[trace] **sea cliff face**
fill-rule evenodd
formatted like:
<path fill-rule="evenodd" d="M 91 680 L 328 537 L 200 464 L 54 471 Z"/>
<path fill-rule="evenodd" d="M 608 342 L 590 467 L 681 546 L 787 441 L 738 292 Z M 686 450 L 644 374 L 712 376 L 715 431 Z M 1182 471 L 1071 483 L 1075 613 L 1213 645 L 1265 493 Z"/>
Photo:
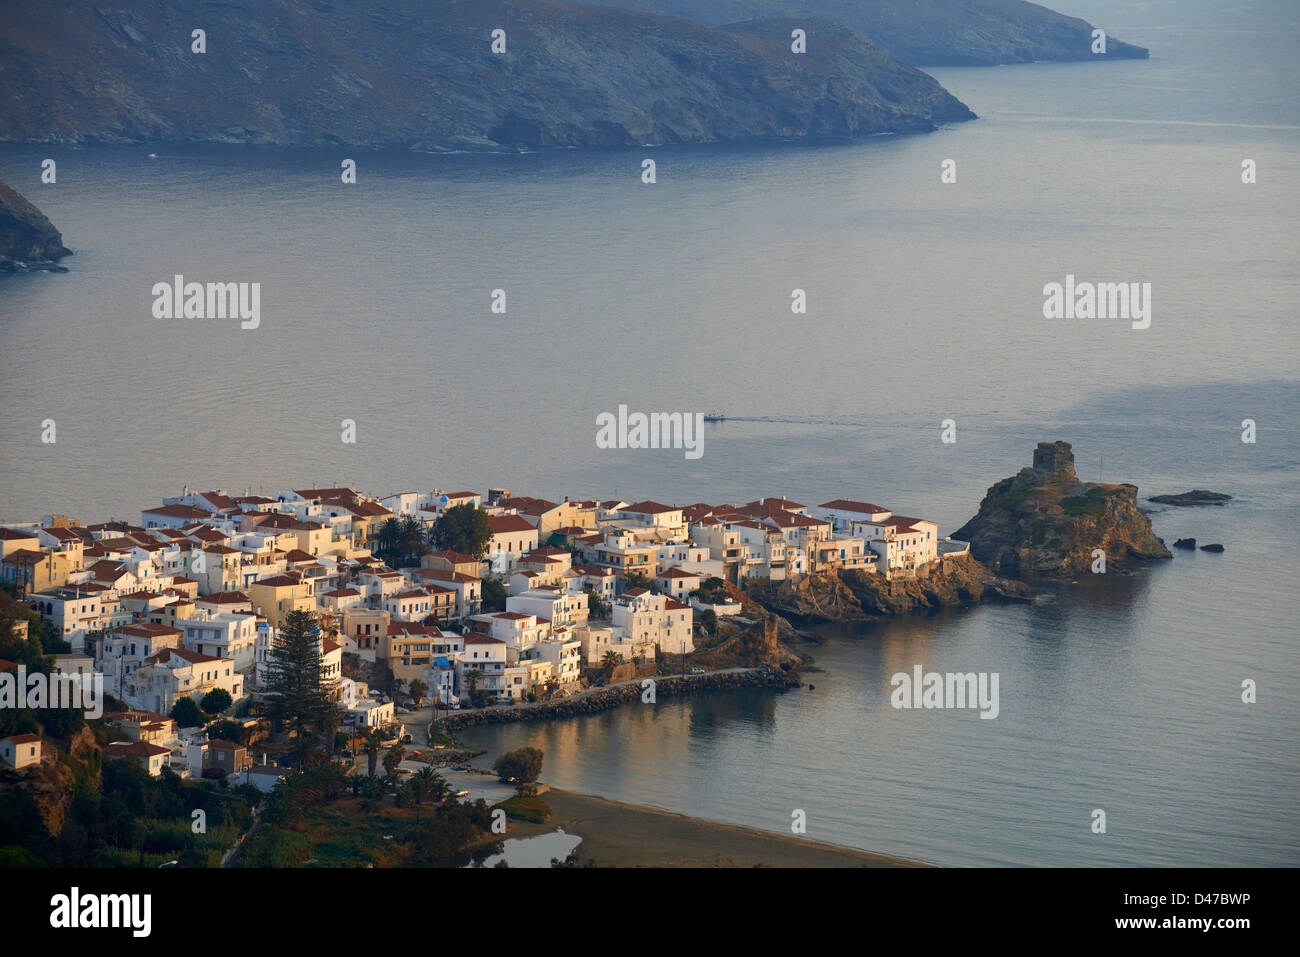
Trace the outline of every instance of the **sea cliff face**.
<path fill-rule="evenodd" d="M 1032 601 L 1034 592 L 1021 583 L 1002 580 L 969 555 L 955 555 L 922 567 L 914 577 L 887 579 L 881 574 L 856 570 L 823 570 L 793 580 L 750 579 L 745 585 L 745 596 L 769 612 L 806 622 L 866 620 L 954 606 L 971 605 L 986 601 Z"/>
<path fill-rule="evenodd" d="M 692 21 L 541 0 L 375 0 L 362 4 L 296 0 L 233 0 L 192 9 L 162 0 L 122 0 L 110 6 L 88 6 L 68 0 L 43 3 L 15 5 L 0 22 L 0 140 L 59 143 L 175 141 L 323 146 L 404 147 L 433 150 L 735 141 L 927 131 L 974 115 L 931 77 L 880 52 L 842 27 L 804 22 L 820 44 L 817 57 L 792 55 L 787 23 L 739 24 L 723 31 Z M 205 30 L 206 53 L 193 52 L 191 33 Z M 493 30 L 504 30 L 504 53 L 492 51 Z"/>
<path fill-rule="evenodd" d="M 971 543 L 971 553 L 999 573 L 1027 578 L 1071 577 L 1091 571 L 1095 549 L 1105 552 L 1107 570 L 1122 570 L 1173 556 L 1153 531 L 1149 518 L 1137 506 L 1137 486 L 1083 482 L 1078 479 L 1069 442 L 1039 443 L 1034 455 L 1034 464 L 992 486 L 981 503 L 978 513 L 952 536 Z"/>
<path fill-rule="evenodd" d="M 63 246 L 61 234 L 40 210 L 4 182 L 0 182 L 0 271 L 14 271 L 19 265 L 53 261 L 71 253 Z"/>
<path fill-rule="evenodd" d="M 1041 61 L 1073 61 L 1148 58 L 1148 49 L 1107 36 L 1105 53 L 1093 53 L 1093 24 L 1023 0 L 577 0 L 694 19 L 712 25 L 755 19 L 790 18 L 816 18 L 843 25 L 860 37 L 902 62 L 920 66 L 1000 65 Z"/>

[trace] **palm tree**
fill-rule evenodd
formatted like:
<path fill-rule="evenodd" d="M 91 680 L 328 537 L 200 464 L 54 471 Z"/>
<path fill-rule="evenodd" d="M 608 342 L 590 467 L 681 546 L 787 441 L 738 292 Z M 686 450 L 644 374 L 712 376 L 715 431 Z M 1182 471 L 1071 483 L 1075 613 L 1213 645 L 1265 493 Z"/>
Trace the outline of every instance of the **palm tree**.
<path fill-rule="evenodd" d="M 376 552 L 385 562 L 395 562 L 403 534 L 401 522 L 395 517 L 390 517 L 379 526 L 376 537 L 378 546 Z"/>
<path fill-rule="evenodd" d="M 418 823 L 420 817 L 420 808 L 424 797 L 432 795 L 435 790 L 435 784 L 441 780 L 431 767 L 426 766 L 412 776 L 409 785 L 411 795 L 416 805 L 417 810 L 416 814 Z"/>
<path fill-rule="evenodd" d="M 377 729 L 373 729 L 364 736 L 365 748 L 368 760 L 368 766 L 369 776 L 375 777 L 378 755 L 382 740 Z"/>
<path fill-rule="evenodd" d="M 343 714 L 336 709 L 332 708 L 322 716 L 322 731 L 325 736 L 325 749 L 328 756 L 333 759 L 335 752 L 335 739 L 341 724 Z"/>
<path fill-rule="evenodd" d="M 404 559 L 409 563 L 417 562 L 421 555 L 431 550 L 427 542 L 427 535 L 425 527 L 417 518 L 408 515 L 402 518 L 400 524 L 400 551 Z"/>
<path fill-rule="evenodd" d="M 431 802 L 435 804 L 440 804 L 454 797 L 453 792 L 451 788 L 443 777 L 435 772 L 429 784 L 428 792 Z"/>
<path fill-rule="evenodd" d="M 405 755 L 405 749 L 399 744 L 389 749 L 383 760 L 383 764 L 387 774 L 391 777 L 395 777 L 397 768 Z"/>
<path fill-rule="evenodd" d="M 622 663 L 622 654 L 609 649 L 602 658 L 602 663 L 604 667 L 606 678 L 609 678 L 612 674 L 614 667 Z"/>

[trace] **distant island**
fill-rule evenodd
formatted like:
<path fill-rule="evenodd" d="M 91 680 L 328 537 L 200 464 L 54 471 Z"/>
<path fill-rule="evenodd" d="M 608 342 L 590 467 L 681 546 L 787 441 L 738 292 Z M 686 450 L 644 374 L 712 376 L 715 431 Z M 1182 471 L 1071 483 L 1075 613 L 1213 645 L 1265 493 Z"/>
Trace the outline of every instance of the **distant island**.
<path fill-rule="evenodd" d="M 463 150 L 756 141 L 933 131 L 939 124 L 975 118 L 973 113 L 930 76 L 885 54 L 843 27 L 810 19 L 751 22 L 720 29 L 696 22 L 616 9 L 532 0 L 380 0 L 362 5 L 315 3 L 309 12 L 287 3 L 236 0 L 191 11 L 161 0 L 95 7 L 55 0 L 43 6 L 17 5 L 0 23 L 0 55 L 5 65 L 0 95 L 0 141 L 69 144 L 175 142 Z M 796 26 L 811 35 L 816 55 L 793 53 L 791 35 Z M 202 28 L 204 52 L 194 51 L 193 30 Z"/>
<path fill-rule="evenodd" d="M 61 234 L 40 210 L 4 182 L 0 180 L 0 272 L 13 272 L 35 265 L 46 265 L 72 253 L 63 245 Z"/>

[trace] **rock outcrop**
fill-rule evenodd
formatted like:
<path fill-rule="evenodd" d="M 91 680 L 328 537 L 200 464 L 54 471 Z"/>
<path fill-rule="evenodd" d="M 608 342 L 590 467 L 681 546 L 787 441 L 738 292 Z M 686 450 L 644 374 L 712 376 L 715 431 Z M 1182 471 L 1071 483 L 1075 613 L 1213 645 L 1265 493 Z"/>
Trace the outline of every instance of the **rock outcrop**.
<path fill-rule="evenodd" d="M 1222 506 L 1232 499 L 1230 495 L 1206 490 L 1197 489 L 1182 493 L 1150 496 L 1147 501 L 1178 506 L 1190 506 L 1205 505 Z"/>
<path fill-rule="evenodd" d="M 809 659 L 805 656 L 792 652 L 783 646 L 782 641 L 793 640 L 796 636 L 788 621 L 771 614 L 763 613 L 753 624 L 735 625 L 720 621 L 717 635 L 697 640 L 695 652 L 689 658 L 689 664 L 712 669 L 743 667 L 751 668 L 764 666 L 786 670 L 797 670 Z"/>
<path fill-rule="evenodd" d="M 1000 601 L 1032 602 L 1035 592 L 1023 583 L 1001 579 L 969 555 L 955 555 L 921 567 L 914 577 L 886 578 L 880 574 L 858 570 L 821 570 L 795 580 L 749 579 L 746 584 L 746 595 L 769 612 L 807 622 L 866 620 L 948 607 Z"/>
<path fill-rule="evenodd" d="M 71 253 L 63 244 L 61 234 L 39 209 L 5 183 L 0 181 L 0 271 L 13 271 L 24 266 L 53 262 Z"/>
<path fill-rule="evenodd" d="M 816 18 L 844 25 L 858 35 L 903 62 L 919 66 L 999 65 L 1040 61 L 1070 61 L 1148 58 L 1148 49 L 1107 36 L 1105 53 L 1093 53 L 1093 24 L 1023 0 L 577 0 L 587 2 L 685 17 L 716 25 L 742 20 L 782 18 Z"/>
<path fill-rule="evenodd" d="M 886 132 L 920 132 L 974 115 L 927 74 L 895 60 L 839 26 L 803 20 L 800 25 L 817 36 L 818 56 L 792 55 L 789 24 L 773 20 L 718 29 L 695 22 L 616 9 L 531 0 L 375 0 L 362 4 L 299 0 L 228 0 L 193 11 L 165 0 L 127 0 L 93 8 L 70 0 L 49 0 L 41 5 L 15 4 L 0 21 L 0 140 L 55 143 L 175 141 L 459 150 L 845 137 Z M 191 31 L 205 29 L 206 53 L 192 52 Z M 492 51 L 492 33 L 504 30 L 504 53 Z"/>
<path fill-rule="evenodd" d="M 1028 578 L 1070 577 L 1088 572 L 1094 563 L 1093 551 L 1100 548 L 1105 554 L 1108 571 L 1124 570 L 1146 562 L 1173 557 L 1164 544 L 1153 532 L 1149 518 L 1137 507 L 1137 487 L 1129 484 L 1114 485 L 1079 481 L 1069 442 L 1040 443 L 1034 453 L 1034 465 L 992 486 L 981 503 L 978 514 L 953 534 L 953 538 L 971 542 L 971 554 L 1000 574 Z"/>

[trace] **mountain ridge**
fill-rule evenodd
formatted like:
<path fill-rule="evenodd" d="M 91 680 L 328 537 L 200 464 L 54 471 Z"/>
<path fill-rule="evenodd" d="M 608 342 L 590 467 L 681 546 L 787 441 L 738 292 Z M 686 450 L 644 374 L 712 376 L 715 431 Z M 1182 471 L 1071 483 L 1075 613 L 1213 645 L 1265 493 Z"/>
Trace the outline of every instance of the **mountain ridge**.
<path fill-rule="evenodd" d="M 19 7 L 0 27 L 0 140 L 67 144 L 177 142 L 379 147 L 448 150 L 794 139 L 928 131 L 975 115 L 931 77 L 880 52 L 840 25 L 808 21 L 802 25 L 819 40 L 818 56 L 794 55 L 783 21 L 739 24 L 721 30 L 688 20 L 547 0 L 448 0 L 434 7 L 417 0 L 374 0 L 363 8 L 314 0 L 229 0 L 192 12 L 155 0 L 121 0 L 111 8 L 94 6 L 89 17 L 72 0 L 50 0 L 43 8 Z M 191 29 L 205 29 L 206 53 L 191 51 Z M 492 30 L 505 29 L 505 54 L 491 52 Z"/>

